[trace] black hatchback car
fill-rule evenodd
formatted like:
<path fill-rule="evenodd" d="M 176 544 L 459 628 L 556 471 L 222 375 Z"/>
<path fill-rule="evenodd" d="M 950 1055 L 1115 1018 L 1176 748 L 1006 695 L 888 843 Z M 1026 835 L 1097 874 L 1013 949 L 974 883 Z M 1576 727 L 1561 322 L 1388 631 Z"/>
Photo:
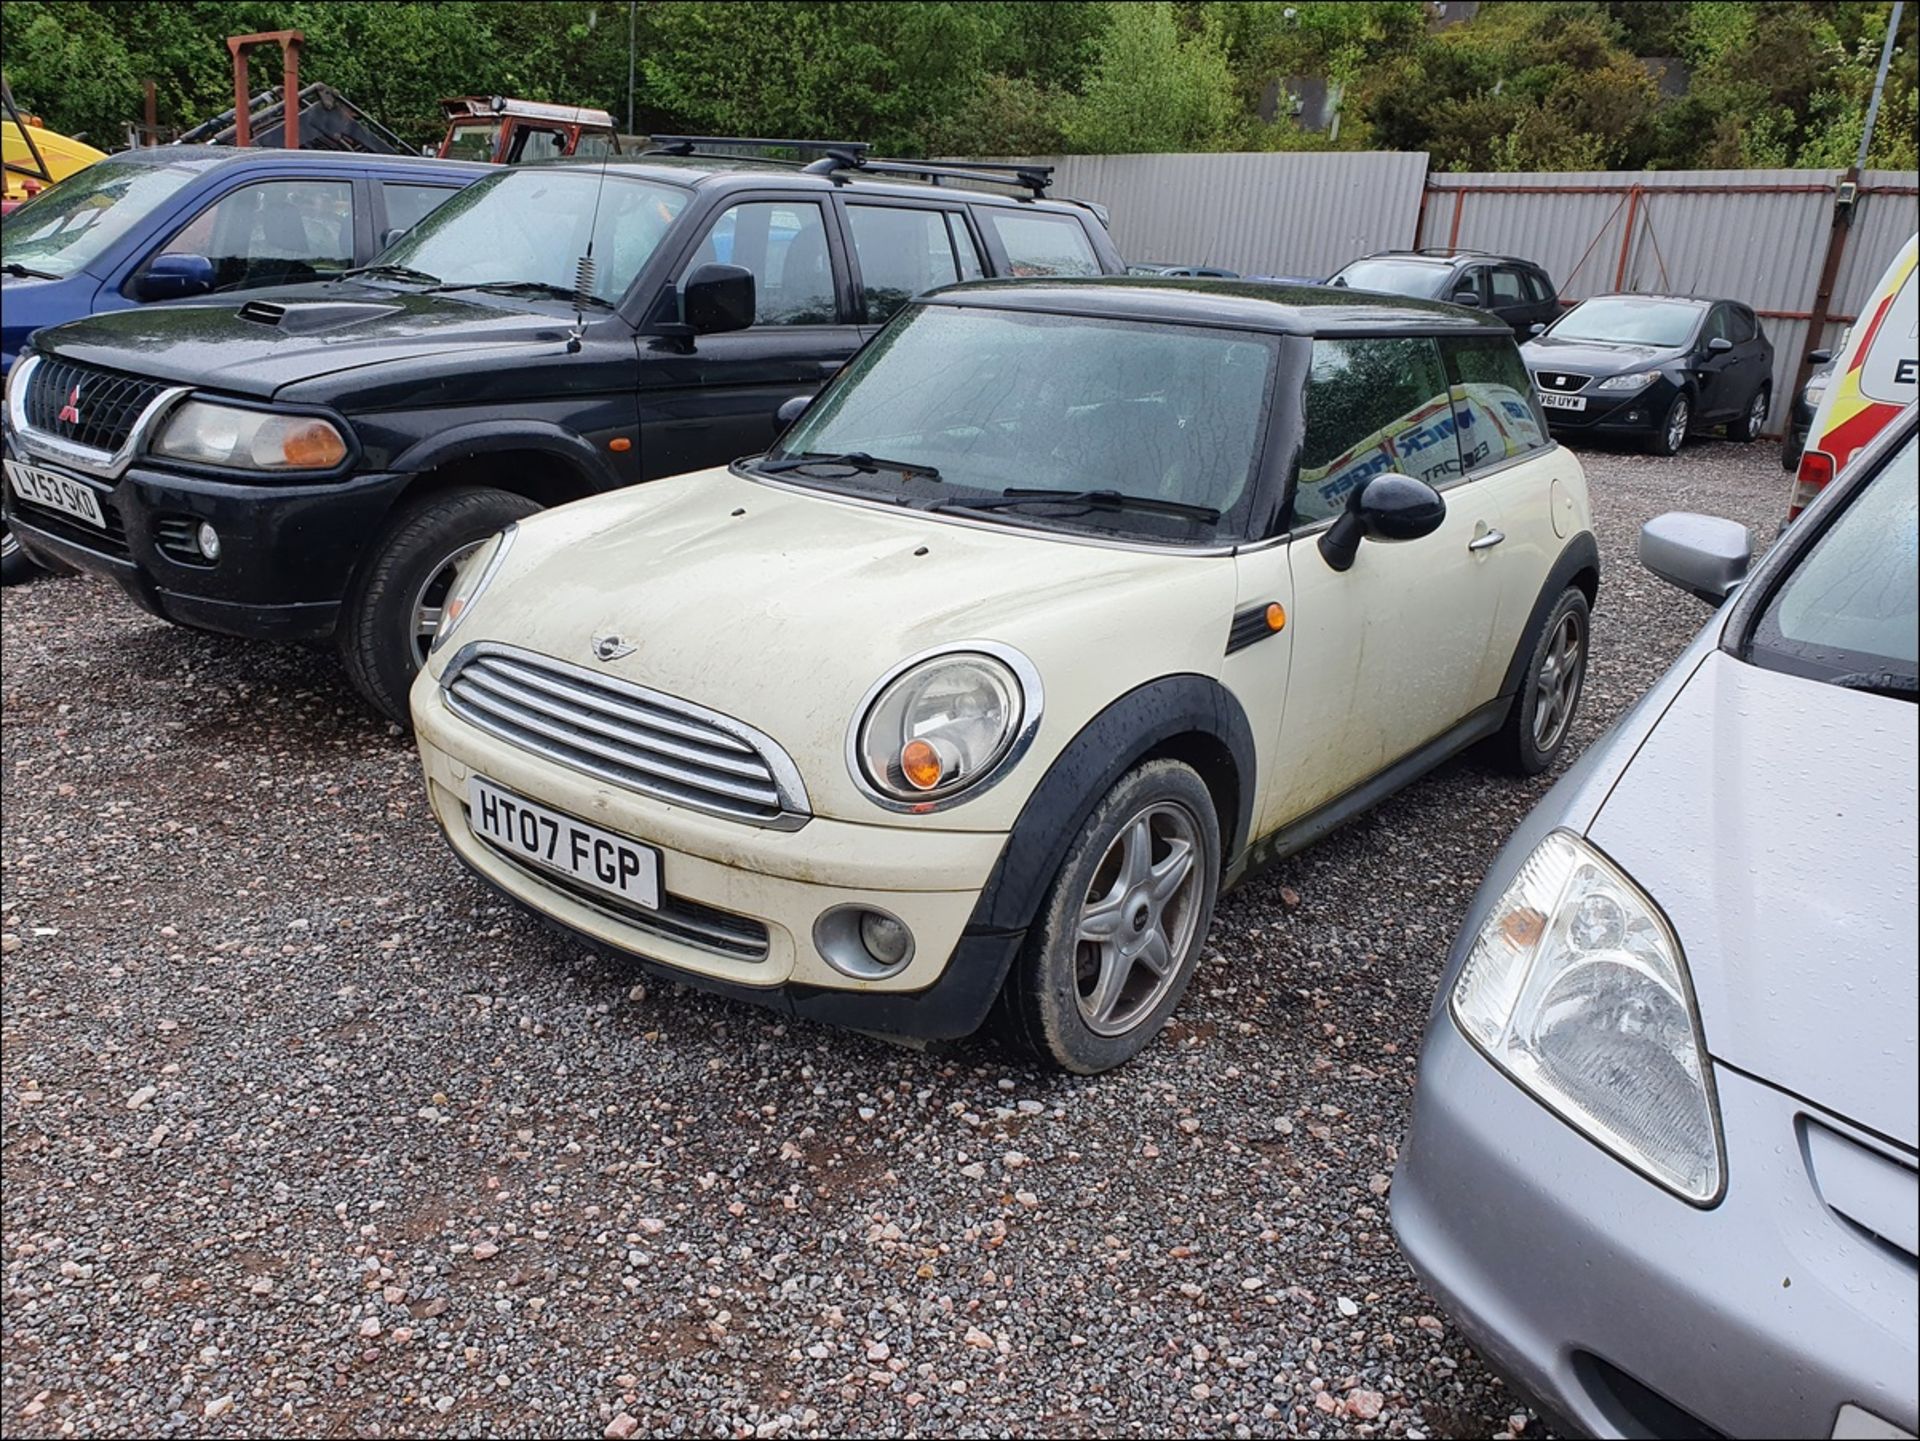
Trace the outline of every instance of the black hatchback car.
<path fill-rule="evenodd" d="M 766 450 L 782 403 L 817 390 L 908 298 L 935 286 L 984 276 L 1120 275 L 1126 268 L 1092 207 L 1044 199 L 1046 171 L 879 161 L 857 145 L 781 142 L 819 158 L 782 165 L 737 153 L 754 142 L 684 140 L 642 157 L 504 168 L 440 207 L 369 267 L 333 282 L 86 319 L 37 333 L 8 377 L 6 519 L 30 555 L 115 579 L 142 608 L 180 624 L 234 635 L 335 641 L 354 686 L 387 716 L 405 722 L 408 687 L 434 635 L 459 562 L 488 536 L 539 508 Z M 1018 196 L 940 184 L 995 181 Z"/>
<path fill-rule="evenodd" d="M 1772 402 L 1773 349 L 1752 309 L 1736 302 L 1677 296 L 1614 294 L 1586 299 L 1521 348 L 1549 422 L 1557 436 L 1608 435 L 1636 439 L 1656 454 L 1675 455 L 1689 434 L 1717 425 L 1729 439 L 1751 442 L 1763 432 Z"/>
<path fill-rule="evenodd" d="M 1558 318 L 1561 308 L 1554 284 L 1543 267 L 1526 260 L 1475 250 L 1442 248 L 1377 253 L 1351 262 L 1327 280 L 1329 285 L 1442 301 L 1483 309 L 1505 322 L 1522 339 Z"/>

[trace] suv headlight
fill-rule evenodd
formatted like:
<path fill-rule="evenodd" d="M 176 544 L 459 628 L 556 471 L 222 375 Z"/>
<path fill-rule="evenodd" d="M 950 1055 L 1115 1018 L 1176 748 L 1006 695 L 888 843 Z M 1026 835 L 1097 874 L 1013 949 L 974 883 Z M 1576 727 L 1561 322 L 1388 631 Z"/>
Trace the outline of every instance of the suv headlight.
<path fill-rule="evenodd" d="M 1595 849 L 1567 832 L 1555 831 L 1539 844 L 1488 917 L 1453 988 L 1450 1007 L 1459 1026 L 1510 1077 L 1587 1136 L 1693 1204 L 1710 1205 L 1721 1194 L 1722 1148 L 1715 1096 L 1689 979 L 1679 944 L 1652 901 Z"/>
<path fill-rule="evenodd" d="M 1015 759 L 1037 724 L 1041 703 L 1040 679 L 1029 661 L 1014 650 L 997 647 L 953 650 L 907 662 L 883 680 L 869 693 L 850 736 L 849 766 L 857 783 L 883 804 L 900 810 L 926 810 L 980 787 Z"/>
<path fill-rule="evenodd" d="M 502 567 L 517 532 L 517 525 L 510 524 L 503 531 L 484 541 L 460 564 L 442 607 L 441 621 L 429 646 L 429 653 L 438 652 Z"/>
<path fill-rule="evenodd" d="M 152 454 L 198 464 L 255 470 L 329 470 L 344 460 L 349 450 L 338 428 L 318 416 L 276 414 L 190 399 L 174 409 L 150 447 Z"/>
<path fill-rule="evenodd" d="M 1594 388 L 1599 391 L 1637 391 L 1646 387 L 1658 377 L 1659 371 L 1647 371 L 1613 376 L 1602 380 Z"/>

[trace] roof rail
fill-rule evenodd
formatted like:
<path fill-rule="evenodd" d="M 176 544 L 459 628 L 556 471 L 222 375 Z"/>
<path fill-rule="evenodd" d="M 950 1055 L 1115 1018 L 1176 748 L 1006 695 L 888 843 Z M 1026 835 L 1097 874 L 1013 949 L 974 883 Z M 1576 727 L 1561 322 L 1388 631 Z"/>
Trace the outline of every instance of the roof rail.
<path fill-rule="evenodd" d="M 863 156 L 871 147 L 863 142 L 756 137 L 692 136 L 654 134 L 650 137 L 651 147 L 647 153 L 687 157 L 718 147 L 771 149 L 782 148 L 803 151 Z"/>
<path fill-rule="evenodd" d="M 936 186 L 948 179 L 1000 185 L 1029 191 L 1036 200 L 1051 186 L 1053 166 L 998 162 L 935 162 L 890 158 L 871 158 L 864 154 L 844 155 L 832 148 L 824 158 L 804 167 L 807 173 L 830 175 L 846 170 L 879 175 L 896 175 L 923 179 Z"/>
<path fill-rule="evenodd" d="M 1494 253 L 1473 247 L 1451 246 L 1430 246 L 1417 248 L 1412 253 L 1419 255 L 1447 256 L 1458 255 L 1488 255 Z"/>

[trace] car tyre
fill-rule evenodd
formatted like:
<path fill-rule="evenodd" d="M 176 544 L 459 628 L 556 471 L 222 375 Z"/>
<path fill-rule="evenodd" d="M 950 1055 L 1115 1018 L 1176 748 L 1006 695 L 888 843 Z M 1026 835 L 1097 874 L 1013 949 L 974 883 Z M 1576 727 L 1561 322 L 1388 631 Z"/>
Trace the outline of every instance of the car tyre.
<path fill-rule="evenodd" d="M 398 510 L 362 564 L 343 607 L 335 643 L 352 685 L 378 711 L 404 727 L 409 725 L 408 690 L 423 661 L 439 611 L 460 560 L 488 537 L 542 508 L 527 498 L 499 489 L 466 487 L 433 492 Z"/>
<path fill-rule="evenodd" d="M 1491 757 L 1504 769 L 1522 776 L 1535 776 L 1550 767 L 1565 747 L 1583 692 L 1590 647 L 1590 605 L 1583 591 L 1569 587 L 1556 601 L 1529 657 L 1520 688 L 1501 730 L 1490 740 Z"/>
<path fill-rule="evenodd" d="M 1001 999 L 1004 1028 L 1017 1045 L 1066 1072 L 1096 1074 L 1122 1065 L 1151 1042 L 1181 999 L 1196 967 L 1212 920 L 1221 869 L 1221 833 L 1213 797 L 1197 773 L 1180 761 L 1149 761 L 1126 774 L 1088 817 L 1072 844 L 1017 957 Z"/>
<path fill-rule="evenodd" d="M 1669 457 L 1676 455 L 1684 444 L 1691 417 L 1690 401 L 1684 393 L 1676 396 L 1663 416 L 1656 430 L 1648 439 L 1648 448 L 1653 454 Z"/>
<path fill-rule="evenodd" d="M 1763 384 L 1740 417 L 1727 423 L 1725 434 L 1728 439 L 1744 443 L 1750 443 L 1760 438 L 1770 406 L 1771 391 L 1770 384 Z"/>
<path fill-rule="evenodd" d="M 0 585 L 9 586 L 22 583 L 40 573 L 41 569 L 25 551 L 9 528 L 0 524 Z"/>

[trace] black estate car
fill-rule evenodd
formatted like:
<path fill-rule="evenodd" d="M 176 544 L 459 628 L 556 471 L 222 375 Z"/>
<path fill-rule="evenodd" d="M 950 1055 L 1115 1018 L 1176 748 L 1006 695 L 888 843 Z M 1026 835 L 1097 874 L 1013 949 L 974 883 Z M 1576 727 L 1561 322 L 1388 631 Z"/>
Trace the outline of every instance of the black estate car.
<path fill-rule="evenodd" d="M 1436 248 L 1413 251 L 1384 251 L 1350 262 L 1326 281 L 1330 285 L 1449 302 L 1485 310 L 1503 320 L 1521 339 L 1556 320 L 1561 310 L 1554 284 L 1544 269 L 1530 261 L 1473 250 Z"/>
<path fill-rule="evenodd" d="M 81 320 L 37 334 L 8 376 L 6 519 L 31 555 L 116 579 L 142 608 L 181 624 L 235 635 L 335 641 L 355 687 L 390 718 L 406 720 L 408 686 L 433 636 L 459 559 L 505 525 L 540 508 L 767 449 L 783 401 L 815 390 L 908 298 L 940 284 L 982 277 L 1123 274 L 1124 264 L 1091 206 L 1042 199 L 1049 175 L 1032 167 L 956 168 L 872 158 L 858 145 L 658 140 L 665 150 L 639 157 L 506 168 L 448 200 L 370 266 L 331 282 Z M 736 153 L 773 143 L 820 157 L 785 165 Z M 1018 197 L 941 185 L 951 179 L 995 180 Z"/>
<path fill-rule="evenodd" d="M 1718 424 L 1729 439 L 1751 442 L 1761 434 L 1771 405 L 1773 348 L 1750 307 L 1731 301 L 1659 295 L 1615 294 L 1586 299 L 1521 348 L 1551 426 L 1557 435 L 1597 434 L 1633 437 L 1657 454 L 1676 454 L 1690 432 Z"/>

